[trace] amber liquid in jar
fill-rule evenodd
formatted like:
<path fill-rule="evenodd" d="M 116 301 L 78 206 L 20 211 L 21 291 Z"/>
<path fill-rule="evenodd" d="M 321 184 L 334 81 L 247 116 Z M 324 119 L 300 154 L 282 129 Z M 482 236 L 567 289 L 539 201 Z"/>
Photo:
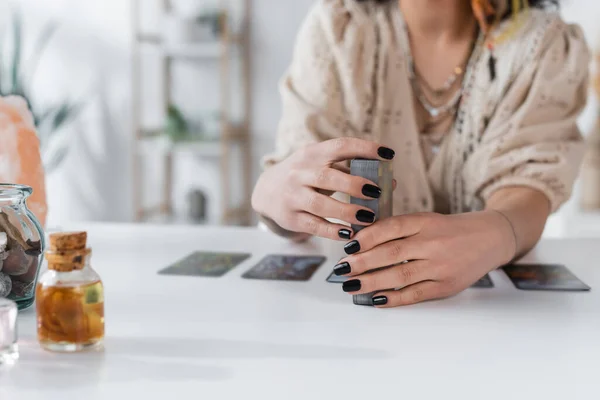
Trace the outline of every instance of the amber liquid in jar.
<path fill-rule="evenodd" d="M 46 253 L 48 270 L 39 278 L 36 289 L 36 300 L 38 339 L 43 349 L 59 352 L 74 352 L 101 349 L 103 344 L 104 330 L 104 294 L 102 280 L 90 265 L 91 249 L 86 246 L 87 236 L 86 232 L 72 232 L 50 234 L 50 248 Z"/>
<path fill-rule="evenodd" d="M 60 285 L 44 287 L 41 283 L 36 290 L 37 301 L 38 339 L 42 346 L 54 351 L 75 351 L 100 346 L 104 336 L 104 306 L 103 285 L 100 281 L 76 287 L 71 281 L 65 286 Z"/>

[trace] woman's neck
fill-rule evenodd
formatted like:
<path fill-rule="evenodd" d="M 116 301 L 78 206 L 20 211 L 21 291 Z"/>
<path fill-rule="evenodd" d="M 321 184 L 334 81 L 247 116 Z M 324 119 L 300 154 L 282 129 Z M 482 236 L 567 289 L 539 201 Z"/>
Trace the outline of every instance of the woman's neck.
<path fill-rule="evenodd" d="M 462 40 L 466 37 L 473 37 L 477 25 L 468 0 L 399 0 L 400 6 L 410 34 L 424 39 L 443 43 L 453 42 Z"/>

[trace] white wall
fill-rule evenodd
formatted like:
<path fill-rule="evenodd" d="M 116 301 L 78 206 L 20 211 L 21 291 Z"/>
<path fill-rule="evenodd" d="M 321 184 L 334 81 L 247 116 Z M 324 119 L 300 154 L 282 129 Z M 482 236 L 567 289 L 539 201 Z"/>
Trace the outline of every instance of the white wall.
<path fill-rule="evenodd" d="M 49 46 L 33 83 L 35 97 L 48 104 L 66 97 L 86 98 L 87 106 L 79 121 L 72 129 L 74 139 L 71 151 L 68 158 L 61 169 L 48 177 L 48 189 L 50 208 L 49 221 L 51 225 L 63 220 L 109 219 L 120 220 L 128 218 L 131 212 L 129 196 L 129 89 L 128 85 L 130 60 L 129 45 L 129 22 L 128 1 L 117 0 L 98 2 L 63 0 L 20 0 L 9 2 L 2 2 L 1 14 L 5 23 L 9 16 L 9 8 L 20 8 L 24 14 L 26 39 L 33 39 L 46 22 L 53 19 L 59 23 L 59 29 Z M 32 40 L 26 40 L 31 46 Z"/>
<path fill-rule="evenodd" d="M 579 24 L 582 28 L 592 50 L 600 49 L 600 26 L 597 22 L 600 15 L 600 1 L 594 0 L 563 0 L 561 10 L 562 14 L 566 21 Z M 551 217 L 546 227 L 545 236 L 550 237 L 559 237 L 569 233 L 573 229 L 569 229 L 568 222 L 578 215 L 579 211 L 580 191 L 580 184 L 578 181 L 575 186 L 574 194 L 569 202 L 563 206 L 559 212 Z M 598 102 L 595 96 L 590 96 L 590 100 L 580 119 L 580 127 L 585 135 L 592 130 L 596 122 L 596 118 L 598 114 Z"/>
<path fill-rule="evenodd" d="M 24 10 L 28 35 L 34 34 L 45 20 L 52 19 L 59 21 L 61 28 L 40 68 L 36 83 L 37 93 L 46 101 L 54 99 L 65 93 L 75 96 L 91 94 L 89 105 L 75 128 L 76 135 L 71 153 L 66 163 L 58 172 L 49 177 L 50 224 L 70 220 L 128 220 L 132 217 L 130 173 L 130 151 L 131 147 L 130 112 L 131 25 L 130 0 L 106 0 L 99 2 L 72 0 L 12 0 L 0 3 L 0 15 L 6 18 L 9 5 L 17 5 Z M 258 159 L 273 147 L 273 138 L 280 112 L 280 105 L 277 84 L 289 61 L 296 31 L 313 0 L 254 0 L 251 12 L 252 34 L 252 95 L 253 101 L 252 128 L 255 139 L 254 146 L 255 176 L 258 175 Z M 600 2 L 593 0 L 564 0 L 563 11 L 566 19 L 581 23 L 591 44 L 597 46 L 600 39 L 600 26 L 596 22 L 600 14 Z M 193 160 L 181 160 L 180 174 L 187 179 L 196 179 L 196 184 L 210 190 L 216 183 L 205 177 L 214 173 L 209 163 L 199 164 Z M 175 92 L 186 103 L 186 97 L 195 97 L 199 91 L 209 93 L 211 89 L 201 85 L 203 79 L 197 79 L 199 85 L 192 90 L 184 84 Z M 592 104 L 582 119 L 582 127 L 588 131 L 594 120 L 596 105 Z M 179 209 L 183 206 L 186 186 L 180 181 L 176 184 Z M 145 17 L 150 20 L 157 17 L 151 13 Z M 560 228 L 560 221 L 556 219 L 555 230 Z M 197 77 L 210 76 L 196 71 Z M 157 0 L 144 0 L 148 3 L 158 4 Z M 573 201 L 567 209 L 574 208 Z M 218 202 L 218 195 L 211 200 Z"/>
<path fill-rule="evenodd" d="M 583 30 L 589 45 L 593 51 L 600 50 L 600 24 L 597 23 L 600 16 L 600 1 L 594 0 L 565 0 L 562 9 L 562 14 L 566 21 L 579 24 Z M 593 96 L 585 112 L 582 116 L 580 121 L 582 129 L 587 132 L 592 129 L 597 113 L 598 102 Z"/>
<path fill-rule="evenodd" d="M 253 0 L 252 21 L 253 100 L 253 132 L 258 140 L 255 149 L 257 159 L 273 148 L 273 139 L 281 109 L 278 87 L 278 82 L 288 66 L 291 58 L 296 32 L 314 0 L 275 1 L 271 0 Z"/>

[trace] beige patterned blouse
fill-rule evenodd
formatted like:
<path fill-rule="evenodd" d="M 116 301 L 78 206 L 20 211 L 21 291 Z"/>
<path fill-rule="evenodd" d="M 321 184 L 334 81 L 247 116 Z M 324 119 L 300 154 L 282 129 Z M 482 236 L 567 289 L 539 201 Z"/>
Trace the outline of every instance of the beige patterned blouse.
<path fill-rule="evenodd" d="M 463 83 L 464 93 L 452 128 L 445 137 L 434 159 L 427 165 L 420 143 L 405 53 L 401 44 L 406 43 L 401 14 L 396 1 L 386 5 L 360 3 L 354 0 L 319 0 L 306 19 L 298 35 L 292 63 L 281 83 L 283 113 L 277 136 L 276 151 L 263 160 L 266 167 L 283 159 L 303 145 L 343 136 L 361 137 L 395 149 L 394 174 L 399 184 L 394 195 L 394 214 L 422 211 L 435 211 L 456 213 L 482 209 L 493 191 L 506 186 L 528 186 L 546 193 L 554 211 L 569 198 L 582 159 L 583 143 L 575 120 L 586 103 L 589 55 L 581 29 L 563 22 L 557 14 L 534 9 L 525 16 L 516 36 L 496 47 L 497 77 L 492 81 L 488 64 L 490 53 L 484 46 L 478 47 L 471 58 Z M 507 28 L 505 22 L 498 30 Z"/>

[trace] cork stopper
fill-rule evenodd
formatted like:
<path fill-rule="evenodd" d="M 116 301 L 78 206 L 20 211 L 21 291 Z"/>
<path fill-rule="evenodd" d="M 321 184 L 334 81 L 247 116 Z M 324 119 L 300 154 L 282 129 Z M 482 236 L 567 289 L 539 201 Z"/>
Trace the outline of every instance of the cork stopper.
<path fill-rule="evenodd" d="M 85 265 L 87 257 L 91 254 L 91 249 L 86 248 L 87 236 L 87 232 L 66 232 L 62 233 L 55 233 L 50 235 L 50 242 L 49 249 L 46 253 L 46 258 L 48 262 L 48 269 L 64 272 L 83 269 Z"/>
<path fill-rule="evenodd" d="M 60 233 L 56 233 L 50 234 L 50 251 L 59 251 L 80 250 L 86 248 L 87 238 L 87 232 L 64 232 Z"/>

